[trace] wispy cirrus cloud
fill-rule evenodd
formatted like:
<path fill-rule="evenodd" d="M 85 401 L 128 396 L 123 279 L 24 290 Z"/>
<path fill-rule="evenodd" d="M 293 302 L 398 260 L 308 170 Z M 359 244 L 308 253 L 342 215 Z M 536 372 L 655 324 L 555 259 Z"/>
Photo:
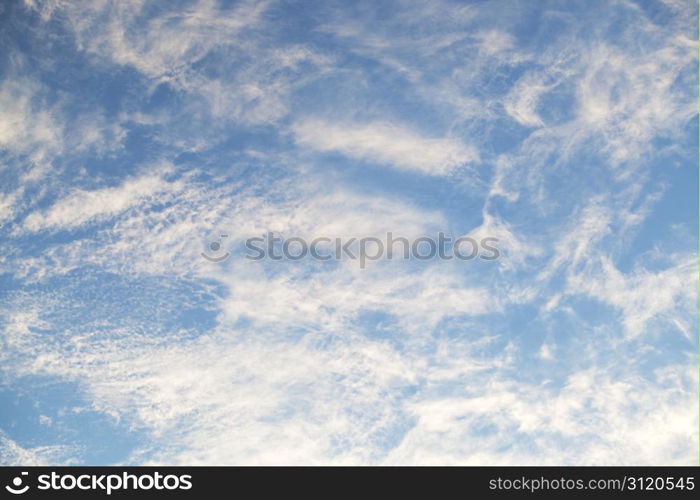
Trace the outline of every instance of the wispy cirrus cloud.
<path fill-rule="evenodd" d="M 116 216 L 129 209 L 137 206 L 146 199 L 167 194 L 173 196 L 181 189 L 182 185 L 176 182 L 169 182 L 158 175 L 153 174 L 127 180 L 122 185 L 115 187 L 109 187 L 90 191 L 82 190 L 76 190 L 54 204 L 44 212 L 31 212 L 24 221 L 22 228 L 27 231 L 34 232 L 47 229 L 69 230 L 89 222 L 103 221 Z"/>
<path fill-rule="evenodd" d="M 362 124 L 353 123 L 349 124 L 331 122 L 327 120 L 307 119 L 293 126 L 294 137 L 298 144 L 323 152 L 339 152 L 351 158 L 384 165 L 395 168 L 411 170 L 431 175 L 447 175 L 461 167 L 465 167 L 478 160 L 478 154 L 476 150 L 455 139 L 426 137 L 403 126 L 382 122 L 374 122 Z"/>

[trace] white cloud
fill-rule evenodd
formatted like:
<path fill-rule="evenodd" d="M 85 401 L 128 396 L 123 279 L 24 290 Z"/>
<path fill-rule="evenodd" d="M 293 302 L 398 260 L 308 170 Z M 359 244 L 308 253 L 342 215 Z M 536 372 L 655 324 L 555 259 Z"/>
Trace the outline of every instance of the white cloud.
<path fill-rule="evenodd" d="M 0 81 L 0 147 L 13 149 L 19 152 L 30 152 L 35 148 L 43 146 L 53 150 L 61 147 L 62 127 L 55 117 L 55 110 L 48 106 L 40 105 L 40 90 L 38 85 L 31 81 L 22 81 L 15 79 Z"/>
<path fill-rule="evenodd" d="M 677 321 L 681 318 L 687 318 L 690 310 L 694 309 L 696 303 L 697 263 L 695 256 L 688 256 L 686 260 L 662 270 L 651 272 L 642 268 L 627 274 L 620 272 L 608 258 L 601 257 L 601 273 L 581 273 L 569 277 L 567 285 L 569 293 L 583 293 L 619 309 L 623 315 L 623 324 L 629 336 L 640 335 L 649 321 L 660 316 L 668 321 Z"/>
<path fill-rule="evenodd" d="M 18 190 L 13 192 L 5 194 L 0 192 L 0 225 L 7 221 L 13 218 L 17 210 L 17 204 L 18 206 L 20 192 Z"/>
<path fill-rule="evenodd" d="M 94 53 L 106 56 L 118 64 L 129 65 L 151 77 L 166 80 L 186 79 L 189 65 L 203 57 L 215 46 L 234 44 L 242 30 L 256 23 L 267 6 L 267 2 L 246 1 L 231 9 L 220 9 L 213 0 L 200 0 L 184 10 L 165 9 L 154 16 L 149 15 L 144 2 L 132 2 L 113 5 L 103 2 L 79 2 L 60 5 L 69 17 L 80 47 Z M 147 27 L 138 29 L 140 23 L 145 23 Z"/>
<path fill-rule="evenodd" d="M 540 127 L 544 125 L 542 119 L 537 112 L 540 95 L 552 89 L 557 84 L 544 82 L 545 78 L 540 74 L 529 74 L 519 80 L 508 95 L 504 100 L 504 106 L 507 113 L 520 124 L 530 127 Z"/>
<path fill-rule="evenodd" d="M 317 119 L 307 119 L 293 125 L 293 131 L 296 142 L 300 145 L 324 152 L 335 151 L 354 159 L 387 165 L 395 168 L 415 171 L 431 175 L 447 175 L 460 168 L 478 161 L 478 154 L 474 149 L 455 139 L 426 137 L 406 127 L 385 122 L 374 122 L 357 124 L 339 123 Z"/>
<path fill-rule="evenodd" d="M 693 449 L 686 444 L 695 438 L 694 371 L 685 365 L 667 366 L 645 379 L 620 367 L 573 369 L 560 388 L 545 383 L 537 385 L 510 377 L 515 357 L 511 347 L 487 357 L 481 349 L 494 339 L 480 334 L 477 339 L 421 337 L 419 342 L 409 343 L 400 351 L 387 342 L 377 342 L 356 329 L 325 323 L 318 329 L 307 329 L 302 337 L 264 326 L 255 328 L 252 337 L 238 327 L 222 327 L 198 338 L 159 339 L 124 331 L 111 338 L 70 334 L 60 343 L 39 342 L 39 334 L 30 332 L 21 348 L 26 354 L 22 367 L 15 357 L 9 369 L 79 381 L 91 399 L 93 409 L 116 417 L 149 433 L 150 439 L 128 459 L 132 463 L 203 464 L 351 464 L 355 463 L 488 464 L 683 464 L 693 460 Z M 58 302 L 52 306 L 64 311 L 65 303 Z M 630 363 L 637 351 L 630 345 Z"/>
<path fill-rule="evenodd" d="M 17 466 L 20 464 L 25 467 L 34 466 L 45 466 L 59 464 L 69 465 L 75 462 L 75 454 L 77 450 L 67 446 L 51 446 L 23 447 L 9 437 L 4 431 L 0 430 L 0 466 Z"/>
<path fill-rule="evenodd" d="M 28 215 L 24 221 L 22 227 L 25 231 L 34 232 L 46 229 L 54 229 L 63 230 L 75 228 L 88 223 L 104 221 L 138 205 L 149 198 L 161 195 L 173 196 L 183 185 L 178 182 L 169 182 L 158 174 L 147 174 L 140 177 L 127 180 L 118 186 L 92 190 L 75 190 L 59 200 L 46 210 L 41 212 L 36 211 Z"/>
<path fill-rule="evenodd" d="M 592 252 L 604 250 L 598 246 L 604 238 L 611 233 L 611 227 L 613 220 L 611 208 L 599 197 L 590 201 L 586 206 L 579 210 L 572 219 L 576 221 L 574 225 L 559 238 L 554 244 L 554 256 L 544 269 L 538 274 L 538 279 L 548 279 L 562 266 L 566 264 L 571 269 L 577 269 L 584 263 L 595 257 Z"/>
<path fill-rule="evenodd" d="M 589 369 L 572 373 L 563 387 L 558 390 L 545 386 L 537 387 L 521 383 L 499 381 L 486 383 L 483 392 L 477 391 L 460 396 L 424 398 L 413 401 L 410 406 L 417 423 L 388 457 L 388 463 L 415 464 L 486 465 L 623 465 L 661 465 L 694 463 L 694 449 L 686 443 L 697 441 L 697 413 L 693 375 L 696 371 L 687 365 L 678 365 L 655 373 L 651 380 L 617 374 L 613 377 L 603 369 Z"/>
<path fill-rule="evenodd" d="M 187 93 L 180 110 L 171 110 L 170 124 L 183 114 L 196 123 L 205 122 L 207 128 L 195 127 L 199 136 L 215 136 L 222 123 L 273 124 L 287 114 L 289 97 L 297 87 L 306 83 L 325 70 L 333 59 L 301 44 L 281 43 L 271 47 L 266 38 L 278 28 L 264 19 L 271 2 L 246 0 L 229 7 L 213 0 L 196 0 L 181 8 L 149 9 L 146 2 L 111 3 L 85 1 L 62 3 L 49 9 L 38 6 L 33 7 L 49 16 L 67 21 L 64 26 L 74 34 L 78 49 L 96 57 L 99 61 L 135 68 L 145 79 L 141 82 L 151 93 L 161 84 L 166 84 L 177 91 Z M 196 141 L 191 130 L 177 134 L 170 126 L 169 137 L 161 136 L 164 141 L 174 142 L 178 134 L 180 141 Z M 194 71 L 192 65 L 213 66 L 213 71 Z M 167 115 L 157 110 L 160 119 Z"/>
<path fill-rule="evenodd" d="M 506 32 L 492 29 L 477 34 L 476 37 L 480 43 L 480 50 L 487 55 L 491 56 L 495 54 L 513 49 L 516 45 L 514 37 L 510 34 Z"/>
<path fill-rule="evenodd" d="M 575 221 L 553 245 L 553 256 L 537 276 L 538 281 L 549 280 L 560 270 L 565 277 L 564 295 L 585 295 L 611 306 L 622 313 L 624 329 L 628 336 L 635 337 L 643 333 L 651 320 L 659 318 L 671 322 L 688 317 L 687 312 L 691 310 L 696 299 L 696 287 L 691 284 L 697 280 L 697 263 L 695 257 L 686 253 L 666 255 L 664 267 L 651 270 L 644 261 L 649 255 L 642 255 L 633 270 L 626 272 L 619 271 L 614 258 L 615 252 L 622 248 L 628 232 L 640 224 L 649 215 L 651 204 L 658 198 L 653 193 L 639 203 L 635 203 L 636 197 L 619 193 L 618 200 L 613 202 L 600 196 L 593 199 L 571 219 Z M 549 311 L 559 306 L 562 296 L 556 293 L 543 308 Z M 678 326 L 684 332 L 688 326 L 684 320 Z M 636 211 L 630 208 L 632 204 L 637 204 Z"/>

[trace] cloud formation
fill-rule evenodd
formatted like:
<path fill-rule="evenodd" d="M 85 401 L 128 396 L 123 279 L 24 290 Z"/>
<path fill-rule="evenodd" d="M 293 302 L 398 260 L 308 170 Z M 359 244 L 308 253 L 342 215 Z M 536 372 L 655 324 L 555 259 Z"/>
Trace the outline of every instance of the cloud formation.
<path fill-rule="evenodd" d="M 0 41 L 0 460 L 4 464 L 695 464 L 697 445 L 697 222 L 691 207 L 697 206 L 696 6 L 687 1 L 462 4 L 445 0 L 302 4 L 272 1 L 70 2 L 27 0 L 1 7 L 7 29 Z M 269 232 L 287 237 L 437 236 L 497 237 L 502 256 L 493 262 L 401 259 L 373 261 L 363 269 L 349 261 L 251 261 L 244 258 L 245 240 Z M 212 241 L 223 241 L 231 257 L 217 264 L 200 257 Z"/>

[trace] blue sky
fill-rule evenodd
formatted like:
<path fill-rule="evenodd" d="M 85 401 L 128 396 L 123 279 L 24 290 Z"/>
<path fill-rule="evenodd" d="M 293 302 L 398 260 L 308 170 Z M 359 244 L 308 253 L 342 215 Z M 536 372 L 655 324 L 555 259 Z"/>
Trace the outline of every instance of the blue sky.
<path fill-rule="evenodd" d="M 691 1 L 328 1 L 3 1 L 0 13 L 0 464 L 694 464 L 697 460 L 697 4 Z M 362 270 L 353 260 L 252 261 L 244 257 L 244 240 L 270 232 L 288 237 L 383 237 L 388 231 L 409 238 L 438 235 L 499 238 L 499 260 L 376 260 Z M 200 256 L 224 232 L 229 259 L 213 264 Z"/>

